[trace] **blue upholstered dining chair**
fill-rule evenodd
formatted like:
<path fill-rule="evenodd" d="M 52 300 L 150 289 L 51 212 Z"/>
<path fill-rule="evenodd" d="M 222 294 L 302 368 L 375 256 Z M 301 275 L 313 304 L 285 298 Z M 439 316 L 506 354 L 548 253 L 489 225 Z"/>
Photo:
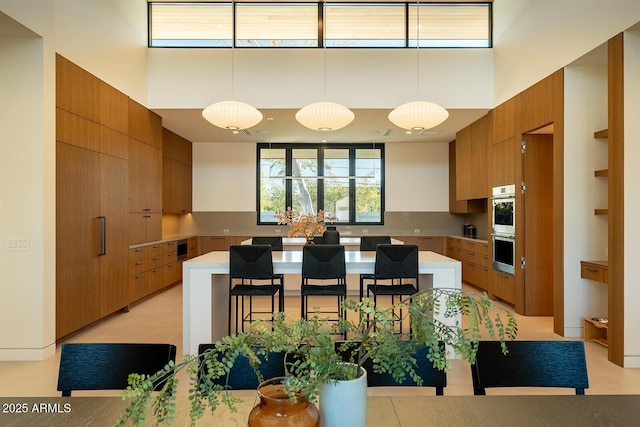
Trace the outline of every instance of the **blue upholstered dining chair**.
<path fill-rule="evenodd" d="M 416 361 L 414 368 L 417 375 L 421 378 L 423 387 L 431 387 L 435 388 L 436 395 L 444 395 L 444 389 L 447 385 L 447 376 L 445 371 L 435 368 L 432 363 L 428 359 L 429 347 L 422 346 L 410 354 Z M 390 373 L 376 373 L 373 368 L 373 361 L 369 359 L 362 364 L 367 373 L 367 385 L 370 387 L 393 386 L 418 386 L 408 375 L 403 382 L 397 382 Z M 336 350 L 342 357 L 345 362 L 354 362 L 356 357 L 353 353 L 356 349 L 357 342 L 350 342 L 347 344 L 343 341 L 336 341 Z M 440 342 L 440 346 L 444 352 L 444 343 Z"/>
<path fill-rule="evenodd" d="M 176 358 L 176 346 L 172 344 L 121 343 L 62 343 L 57 390 L 62 392 L 62 396 L 71 396 L 71 392 L 75 390 L 123 390 L 127 388 L 129 374 L 134 373 L 150 375 L 155 374 Z M 158 390 L 164 385 L 164 381 L 159 381 L 154 388 Z"/>
<path fill-rule="evenodd" d="M 574 388 L 577 395 L 583 395 L 585 390 L 588 386 L 588 379 L 584 343 L 580 341 L 515 341 L 507 342 L 508 354 L 504 355 L 499 341 L 479 341 L 477 350 L 476 361 L 471 367 L 474 391 L 474 395 L 486 395 L 486 388 L 499 387 L 551 387 Z"/>
<path fill-rule="evenodd" d="M 253 367 L 250 364 L 248 358 L 242 355 L 237 357 L 228 375 L 214 380 L 212 382 L 229 388 L 233 390 L 256 390 L 261 381 L 272 378 L 285 376 L 285 352 L 270 352 L 267 356 L 259 355 L 261 361 L 257 368 L 263 379 L 258 378 Z M 199 375 L 199 382 L 203 383 L 209 380 L 203 375 L 207 367 L 204 362 L 205 352 L 210 351 L 215 348 L 215 344 L 211 343 L 199 344 L 198 352 L 200 359 L 200 365 L 201 375 Z"/>

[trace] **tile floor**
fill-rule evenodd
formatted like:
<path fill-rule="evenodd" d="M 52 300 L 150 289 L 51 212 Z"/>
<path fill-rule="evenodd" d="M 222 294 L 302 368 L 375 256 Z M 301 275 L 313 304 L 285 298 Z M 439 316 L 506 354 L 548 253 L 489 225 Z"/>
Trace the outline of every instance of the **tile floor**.
<path fill-rule="evenodd" d="M 117 315 L 72 338 L 67 342 L 160 342 L 175 343 L 178 347 L 178 354 L 182 355 L 182 287 L 178 285 L 156 296 L 133 307 L 130 312 Z M 60 346 L 55 356 L 43 361 L 25 362 L 0 362 L 0 397 L 47 397 L 60 395 L 56 389 Z M 607 349 L 595 343 L 585 343 L 590 387 L 586 390 L 586 394 L 640 394 L 640 369 L 623 369 L 607 361 Z M 552 317 L 525 317 L 516 315 L 519 327 L 518 339 L 563 339 L 552 332 Z M 472 395 L 472 389 L 470 371 L 468 363 L 458 360 L 452 360 L 452 368 L 448 373 L 448 385 L 445 391 L 445 395 Z M 551 389 L 493 389 L 488 394 L 572 394 L 571 390 Z M 406 393 L 433 394 L 433 390 L 428 388 L 399 387 L 391 388 L 370 389 L 370 394 L 389 394 Z M 287 297 L 285 306 L 293 314 L 298 314 L 299 306 L 298 297 Z M 75 396 L 90 395 L 119 395 L 117 391 L 109 392 L 76 392 Z M 183 388 L 179 388 L 179 394 L 186 393 L 186 380 Z"/>

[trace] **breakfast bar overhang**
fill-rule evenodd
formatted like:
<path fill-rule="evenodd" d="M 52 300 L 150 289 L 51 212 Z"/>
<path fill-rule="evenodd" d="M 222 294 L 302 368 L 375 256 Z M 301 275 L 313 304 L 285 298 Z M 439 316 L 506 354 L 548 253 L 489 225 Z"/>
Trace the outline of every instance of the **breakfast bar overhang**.
<path fill-rule="evenodd" d="M 197 354 L 198 344 L 214 342 L 227 335 L 229 251 L 213 251 L 183 263 L 183 351 L 192 354 Z M 427 289 L 431 287 L 461 289 L 461 262 L 430 251 L 419 251 L 419 259 L 420 289 Z M 374 272 L 375 252 L 345 251 L 347 275 L 355 275 Z M 300 274 L 302 265 L 302 251 L 284 251 L 282 252 L 273 252 L 274 273 L 291 274 Z M 285 278 L 285 289 L 287 283 Z"/>

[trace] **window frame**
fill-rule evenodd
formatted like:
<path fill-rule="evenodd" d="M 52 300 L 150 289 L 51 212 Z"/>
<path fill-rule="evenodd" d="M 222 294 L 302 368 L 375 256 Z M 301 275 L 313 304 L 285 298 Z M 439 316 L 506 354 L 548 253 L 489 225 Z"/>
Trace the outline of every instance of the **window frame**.
<path fill-rule="evenodd" d="M 191 48 L 228 49 L 232 48 L 247 49 L 298 49 L 302 48 L 315 49 L 323 48 L 338 49 L 416 49 L 416 40 L 410 38 L 410 6 L 416 6 L 416 2 L 401 2 L 351 1 L 347 3 L 307 1 L 297 2 L 275 1 L 262 2 L 258 0 L 252 3 L 258 3 L 278 5 L 293 4 L 318 4 L 317 38 L 315 46 L 260 46 L 239 44 L 236 35 L 236 3 L 225 1 L 195 1 L 175 3 L 212 4 L 228 4 L 233 5 L 232 18 L 232 39 L 222 45 L 209 46 L 205 43 L 188 45 L 179 43 L 180 39 L 174 39 L 170 42 L 162 43 L 155 43 L 152 37 L 152 9 L 154 4 L 165 5 L 172 2 L 154 1 L 148 1 L 148 48 Z M 374 5 L 378 6 L 386 4 L 395 5 L 404 5 L 405 11 L 405 37 L 404 42 L 390 45 L 383 43 L 368 46 L 365 39 L 360 44 L 352 45 L 333 45 L 333 43 L 326 44 L 324 30 L 325 6 L 342 5 Z M 426 45 L 420 44 L 420 49 L 484 49 L 493 47 L 493 1 L 459 1 L 461 2 L 427 3 L 419 3 L 420 7 L 437 6 L 446 7 L 469 6 L 487 6 L 487 38 L 485 43 L 483 38 L 478 44 L 449 45 L 445 44 Z"/>
<path fill-rule="evenodd" d="M 385 201 L 385 143 L 333 143 L 329 144 L 319 143 L 256 143 L 256 209 L 257 225 L 277 225 L 277 220 L 271 221 L 262 221 L 260 209 L 261 193 L 261 149 L 285 149 L 285 155 L 285 206 L 281 207 L 284 210 L 293 203 L 292 154 L 294 149 L 317 149 L 317 162 L 318 174 L 316 178 L 317 184 L 317 210 L 324 209 L 324 149 L 349 149 L 349 165 L 350 177 L 354 177 L 356 168 L 356 153 L 358 149 L 380 149 L 380 221 L 356 221 L 356 178 L 349 178 L 349 221 L 335 222 L 336 225 L 350 226 L 355 225 L 384 225 Z"/>

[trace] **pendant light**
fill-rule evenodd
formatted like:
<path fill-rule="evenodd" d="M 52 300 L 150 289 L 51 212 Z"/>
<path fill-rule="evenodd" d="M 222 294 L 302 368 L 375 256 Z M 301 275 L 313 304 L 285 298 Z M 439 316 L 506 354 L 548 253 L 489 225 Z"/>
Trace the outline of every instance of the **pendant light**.
<path fill-rule="evenodd" d="M 395 125 L 401 128 L 414 131 L 420 131 L 432 128 L 443 122 L 448 118 L 449 114 L 446 109 L 434 103 L 423 101 L 414 101 L 399 106 L 390 112 L 388 116 L 389 120 Z M 417 98 L 419 98 L 420 68 L 419 54 L 420 34 L 420 4 L 418 0 L 417 4 L 416 19 L 417 23 L 416 28 L 416 88 Z"/>
<path fill-rule="evenodd" d="M 214 125 L 221 128 L 231 130 L 235 133 L 240 130 L 249 128 L 259 123 L 263 117 L 262 113 L 252 106 L 242 102 L 232 100 L 230 101 L 223 101 L 215 103 L 209 106 L 202 111 L 202 116 L 208 121 Z M 234 28 L 231 43 L 231 78 L 232 98 L 234 98 L 235 92 L 235 25 Z M 235 17 L 235 3 L 232 1 L 232 13 Z"/>
<path fill-rule="evenodd" d="M 322 101 L 311 104 L 304 107 L 297 112 L 295 116 L 296 120 L 304 126 L 313 130 L 326 132 L 340 129 L 351 123 L 355 117 L 354 113 L 346 107 L 333 102 Z M 323 39 L 323 62 L 324 64 L 323 97 L 326 101 L 326 68 L 326 44 Z"/>

